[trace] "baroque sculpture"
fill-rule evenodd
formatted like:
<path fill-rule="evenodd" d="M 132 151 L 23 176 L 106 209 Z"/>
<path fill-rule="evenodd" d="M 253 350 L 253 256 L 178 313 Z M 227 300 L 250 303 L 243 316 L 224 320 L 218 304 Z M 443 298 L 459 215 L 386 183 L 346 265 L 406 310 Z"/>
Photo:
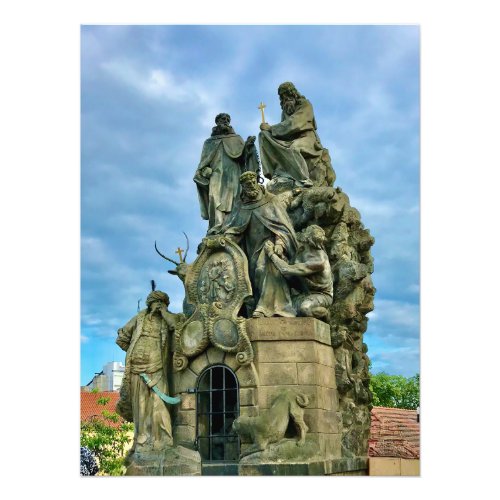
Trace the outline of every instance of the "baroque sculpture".
<path fill-rule="evenodd" d="M 277 255 L 269 241 L 263 246 L 268 256 L 283 276 L 290 279 L 297 278 L 295 287 L 299 290 L 292 300 L 298 315 L 315 317 L 322 320 L 328 320 L 329 316 L 328 308 L 333 303 L 333 282 L 330 264 L 324 247 L 325 239 L 325 234 L 322 228 L 312 224 L 299 234 L 300 247 L 295 257 L 293 264 L 289 264 Z"/>
<path fill-rule="evenodd" d="M 298 439 L 295 444 L 302 447 L 305 443 L 308 428 L 304 421 L 304 408 L 308 406 L 309 402 L 308 397 L 303 394 L 298 394 L 293 390 L 284 390 L 274 399 L 270 408 L 261 415 L 253 417 L 241 416 L 233 422 L 233 429 L 241 436 L 249 436 L 253 444 L 242 455 L 242 457 L 257 452 L 265 451 L 269 444 L 280 442 L 285 438 L 285 434 L 290 421 L 292 420 L 297 429 Z"/>
<path fill-rule="evenodd" d="M 193 307 L 193 311 L 186 321 L 180 322 L 176 325 L 173 365 L 175 371 L 182 371 L 188 366 L 188 358 L 192 358 L 203 352 L 211 345 L 225 352 L 234 353 L 239 364 L 243 365 L 253 361 L 253 350 L 246 334 L 245 319 L 238 316 L 244 300 L 251 295 L 251 286 L 248 276 L 247 262 L 243 252 L 236 244 L 222 236 L 206 237 L 202 242 L 199 255 L 195 262 L 187 268 L 184 282 L 186 286 L 186 300 Z"/>
<path fill-rule="evenodd" d="M 211 137 L 204 142 L 200 162 L 195 173 L 194 180 L 197 186 L 201 214 L 202 218 L 209 221 L 209 231 L 220 227 L 231 212 L 239 193 L 239 177 L 245 170 L 258 171 L 258 161 L 254 143 L 256 137 L 250 136 L 244 144 L 242 137 L 235 133 L 233 128 L 230 124 L 230 115 L 226 113 L 219 113 L 215 119 L 216 126 L 212 130 Z"/>
<path fill-rule="evenodd" d="M 278 91 L 282 111 L 281 122 L 272 126 L 265 122 L 260 125 L 261 131 L 259 135 L 260 152 L 264 176 L 272 180 L 270 187 L 271 191 L 280 182 L 292 181 L 291 187 L 302 186 L 306 187 L 328 185 L 332 185 L 335 178 L 328 150 L 323 148 L 318 135 L 316 131 L 317 127 L 312 105 L 304 96 L 299 93 L 293 83 L 285 82 L 279 86 Z"/>
<path fill-rule="evenodd" d="M 290 81 L 278 86 L 282 122 L 270 126 L 265 120 L 263 102 L 259 139 L 261 167 L 254 143 L 255 135 L 245 141 L 233 131 L 228 113 L 217 114 L 211 137 L 205 141 L 195 176 L 202 218 L 208 220 L 207 234 L 199 245 L 194 262 L 188 263 L 179 248 L 180 263 L 160 254 L 177 267 L 169 272 L 180 277 L 186 289 L 182 315 L 168 312 L 168 295 L 154 291 L 148 296 L 147 307 L 118 332 L 118 345 L 127 351 L 126 370 L 118 411 L 135 425 L 133 454 L 145 449 L 170 449 L 169 459 L 142 455 L 131 474 L 200 474 L 203 464 L 216 460 L 238 464 L 238 474 L 331 474 L 366 470 L 371 401 L 368 349 L 363 340 L 375 292 L 371 277 L 374 263 L 369 250 L 375 241 L 340 186 L 333 187 L 336 178 L 328 151 L 320 142 L 312 105 Z M 154 460 L 163 464 L 155 470 Z"/>
<path fill-rule="evenodd" d="M 275 316 L 292 317 L 296 315 L 295 311 L 292 305 L 289 288 L 284 277 L 271 262 L 264 248 L 266 243 L 272 245 L 273 251 L 279 256 L 290 259 L 294 257 L 297 249 L 297 240 L 293 226 L 285 208 L 278 198 L 266 191 L 264 187 L 258 184 L 255 172 L 245 172 L 240 178 L 242 188 L 241 201 L 226 225 L 221 228 L 221 232 L 227 237 L 238 243 L 244 250 L 249 262 L 249 269 L 250 277 L 254 291 L 255 305 L 252 317 L 270 317 Z"/>
<path fill-rule="evenodd" d="M 134 438 L 131 455 L 137 450 L 148 449 L 160 450 L 173 444 L 171 419 L 169 410 L 165 403 L 174 404 L 179 401 L 168 397 L 167 358 L 176 324 L 181 316 L 168 312 L 169 298 L 165 292 L 158 290 L 150 292 L 146 301 L 147 308 L 141 311 L 128 322 L 124 327 L 119 329 L 116 343 L 126 352 L 125 373 L 120 392 L 120 399 L 117 405 L 117 412 L 126 420 L 134 422 Z"/>

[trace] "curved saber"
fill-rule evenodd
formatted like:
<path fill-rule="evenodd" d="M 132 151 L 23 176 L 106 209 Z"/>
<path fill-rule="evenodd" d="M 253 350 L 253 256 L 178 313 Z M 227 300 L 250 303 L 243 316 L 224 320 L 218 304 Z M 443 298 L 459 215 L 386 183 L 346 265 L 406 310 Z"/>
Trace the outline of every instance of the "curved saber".
<path fill-rule="evenodd" d="M 156 384 L 150 386 L 151 382 L 150 378 L 148 377 L 146 373 L 141 373 L 140 375 L 143 379 L 146 384 L 167 404 L 174 405 L 180 403 L 180 398 L 176 397 L 171 397 L 162 392 L 157 388 Z"/>

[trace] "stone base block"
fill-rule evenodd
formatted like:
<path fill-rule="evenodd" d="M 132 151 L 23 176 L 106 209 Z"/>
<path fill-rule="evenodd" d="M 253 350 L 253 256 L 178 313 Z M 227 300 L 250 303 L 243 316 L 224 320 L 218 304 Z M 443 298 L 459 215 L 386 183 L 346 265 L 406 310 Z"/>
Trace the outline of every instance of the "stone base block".
<path fill-rule="evenodd" d="M 328 324 L 313 318 L 306 317 L 284 318 L 267 318 L 251 319 L 247 321 L 246 326 L 248 335 L 251 341 L 277 341 L 296 340 L 300 341 L 309 340 L 315 340 L 324 344 L 331 345 L 330 328 Z"/>
<path fill-rule="evenodd" d="M 269 386 L 262 386 L 258 388 L 258 404 L 261 409 L 265 409 L 270 408 L 273 401 L 281 390 L 291 389 L 308 397 L 309 403 L 307 408 L 312 409 L 320 409 L 330 411 L 335 411 L 338 406 L 338 397 L 336 391 L 330 388 L 314 385 L 297 385 Z M 241 389 L 240 391 L 240 400 L 241 398 Z"/>
<path fill-rule="evenodd" d="M 175 426 L 180 426 L 185 425 L 190 426 L 194 428 L 196 425 L 196 414 L 195 410 L 186 410 L 178 409 L 175 420 Z"/>
<path fill-rule="evenodd" d="M 201 458 L 199 452 L 178 446 L 159 451 L 146 451 L 133 453 L 128 459 L 129 465 L 126 472 L 126 476 L 190 476 L 201 475 Z"/>
<path fill-rule="evenodd" d="M 304 420 L 309 429 L 309 432 L 316 433 L 320 433 L 335 434 L 339 433 L 339 427 L 337 414 L 335 412 L 319 409 L 312 409 L 304 408 Z"/>
<path fill-rule="evenodd" d="M 341 458 L 341 434 L 329 433 L 311 433 L 309 432 L 306 439 L 311 441 L 315 443 L 319 450 L 320 457 L 329 459 L 336 458 Z"/>
<path fill-rule="evenodd" d="M 368 472 L 368 459 L 364 457 L 357 457 L 355 458 L 341 458 L 326 460 L 299 461 L 295 463 L 278 463 L 268 462 L 241 464 L 239 466 L 238 475 L 243 476 L 280 476 L 284 475 L 293 476 L 309 476 L 313 475 L 317 476 L 332 475 L 360 475 L 365 476 Z"/>
<path fill-rule="evenodd" d="M 173 432 L 174 442 L 179 443 L 183 446 L 192 447 L 195 441 L 196 437 L 196 431 L 194 426 L 186 425 L 175 425 L 173 428 Z"/>

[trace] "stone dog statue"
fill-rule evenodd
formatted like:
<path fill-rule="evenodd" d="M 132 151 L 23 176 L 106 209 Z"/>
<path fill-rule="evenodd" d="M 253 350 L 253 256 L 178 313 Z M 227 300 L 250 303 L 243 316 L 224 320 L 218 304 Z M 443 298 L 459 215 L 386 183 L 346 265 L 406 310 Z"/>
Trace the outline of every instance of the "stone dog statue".
<path fill-rule="evenodd" d="M 289 389 L 282 392 L 276 397 L 268 410 L 261 415 L 253 417 L 241 416 L 236 419 L 233 423 L 232 430 L 241 436 L 239 437 L 247 437 L 251 439 L 254 445 L 247 449 L 240 457 L 265 450 L 269 444 L 281 441 L 284 437 L 291 417 L 294 422 L 299 435 L 297 446 L 303 446 L 308 428 L 303 419 L 304 409 L 309 403 L 308 397 L 303 394 L 298 394 L 294 391 Z"/>

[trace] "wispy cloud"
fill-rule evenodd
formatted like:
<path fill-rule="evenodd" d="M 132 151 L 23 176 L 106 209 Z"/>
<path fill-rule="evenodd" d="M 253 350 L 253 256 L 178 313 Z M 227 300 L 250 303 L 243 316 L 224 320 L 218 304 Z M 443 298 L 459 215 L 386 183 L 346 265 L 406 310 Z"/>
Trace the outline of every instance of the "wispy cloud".
<path fill-rule="evenodd" d="M 205 103 L 209 101 L 209 97 L 201 86 L 194 81 L 176 79 L 171 73 L 163 69 L 157 68 L 142 68 L 135 66 L 132 62 L 125 60 L 113 60 L 101 64 L 102 69 L 112 78 L 118 82 L 129 87 L 145 97 L 155 99 L 165 104 L 178 103 L 185 103 L 194 99 L 201 103 Z"/>
<path fill-rule="evenodd" d="M 420 363 L 419 346 L 416 342 L 411 345 L 405 347 L 395 348 L 391 348 L 386 346 L 378 349 L 370 349 L 369 353 L 372 365 L 371 369 L 373 373 L 378 373 L 384 371 L 391 374 L 400 374 L 408 377 L 420 372 Z"/>
<path fill-rule="evenodd" d="M 400 331 L 406 335 L 411 333 L 411 336 L 418 336 L 419 332 L 420 316 L 420 309 L 418 304 L 399 301 L 375 298 L 375 309 L 372 314 L 370 321 L 376 323 L 383 323 L 388 335 L 392 334 L 396 331 Z"/>
<path fill-rule="evenodd" d="M 375 272 L 373 278 L 377 293 L 366 336 L 373 362 L 391 372 L 418 365 L 419 201 L 419 174 L 418 29 L 401 27 L 309 26 L 90 26 L 82 28 L 82 241 L 82 379 L 88 379 L 102 366 L 92 366 L 110 356 L 124 356 L 114 343 L 117 330 L 137 311 L 137 300 L 143 308 L 151 279 L 171 296 L 171 310 L 181 311 L 184 291 L 181 281 L 165 272 L 172 267 L 155 253 L 153 243 L 156 239 L 164 254 L 173 257 L 176 247 L 186 245 L 181 231 L 187 231 L 191 242 L 190 260 L 207 227 L 200 217 L 196 190 L 192 177 L 198 163 L 203 142 L 209 136 L 217 113 L 230 112 L 234 128 L 244 137 L 259 133 L 260 113 L 256 107 L 261 100 L 267 103 L 266 118 L 272 124 L 281 119 L 276 85 L 290 79 L 313 103 L 323 146 L 330 148 L 337 179 L 375 238 Z"/>

